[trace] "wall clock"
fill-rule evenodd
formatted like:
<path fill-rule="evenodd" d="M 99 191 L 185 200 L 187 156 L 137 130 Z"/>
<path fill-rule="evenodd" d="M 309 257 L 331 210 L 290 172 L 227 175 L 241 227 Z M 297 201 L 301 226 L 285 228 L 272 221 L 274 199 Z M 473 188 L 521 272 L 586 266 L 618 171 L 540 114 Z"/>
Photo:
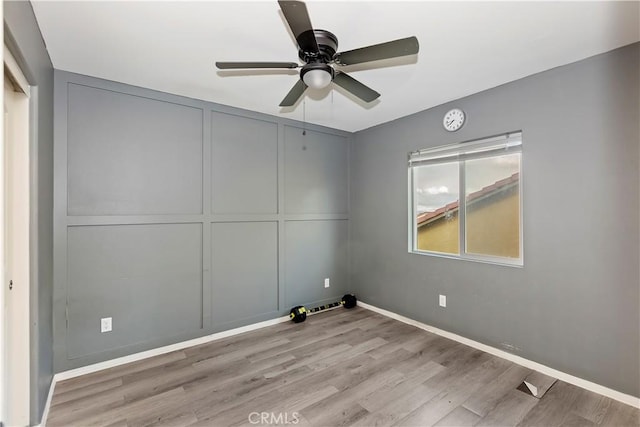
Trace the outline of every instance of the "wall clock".
<path fill-rule="evenodd" d="M 455 108 L 447 112 L 444 117 L 443 121 L 443 125 L 446 130 L 450 132 L 456 131 L 462 127 L 465 121 L 465 113 L 461 109 Z"/>

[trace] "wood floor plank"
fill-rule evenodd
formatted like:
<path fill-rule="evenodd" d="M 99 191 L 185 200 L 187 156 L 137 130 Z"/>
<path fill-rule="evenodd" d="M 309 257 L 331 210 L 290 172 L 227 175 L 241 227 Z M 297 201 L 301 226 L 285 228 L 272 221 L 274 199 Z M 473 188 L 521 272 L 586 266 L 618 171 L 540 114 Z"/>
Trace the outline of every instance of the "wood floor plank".
<path fill-rule="evenodd" d="M 330 385 L 340 391 L 345 389 L 350 386 L 358 380 L 358 375 L 361 377 L 360 382 L 367 377 L 361 374 L 354 374 L 354 372 L 361 372 L 361 367 L 368 367 L 373 372 L 380 369 L 373 368 L 372 358 L 365 354 L 361 354 L 349 359 L 345 359 L 342 363 L 333 365 L 325 369 L 316 371 L 308 376 L 295 381 L 290 381 L 283 392 L 294 394 L 298 394 L 303 393 L 313 387 L 317 387 L 320 385 Z"/>
<path fill-rule="evenodd" d="M 531 373 L 531 369 L 526 368 L 516 364 L 512 364 L 507 370 L 485 386 L 481 388 L 464 402 L 463 406 L 483 418 L 489 411 L 493 409 L 502 398 L 506 394 L 512 390 L 514 390 L 521 384 L 525 377 Z"/>
<path fill-rule="evenodd" d="M 460 376 L 449 375 L 438 381 L 439 374 L 422 383 L 429 388 L 438 392 L 434 397 L 400 421 L 397 425 L 433 425 L 451 412 L 465 401 L 482 386 L 496 377 L 506 370 L 511 362 L 483 353 L 480 357 L 471 352 L 458 363 L 453 363 L 443 372 L 450 374 L 457 371 L 466 373 Z"/>
<path fill-rule="evenodd" d="M 411 352 L 412 356 L 401 364 L 395 365 L 395 369 L 405 374 L 409 375 L 414 371 L 429 362 L 433 361 L 436 363 L 441 364 L 437 361 L 442 361 L 442 356 L 448 353 L 455 352 L 459 347 L 454 344 L 452 345 L 448 340 L 445 342 L 433 341 L 434 347 L 428 350 L 422 349 L 415 352 Z"/>
<path fill-rule="evenodd" d="M 50 408 L 50 412 L 46 421 L 47 427 L 57 427 L 80 426 L 84 425 L 85 421 L 96 414 L 100 414 L 108 411 L 112 409 L 121 407 L 125 399 L 121 396 L 115 396 L 111 399 L 97 399 L 75 408 L 66 408 L 62 405 L 56 408 Z M 125 420 L 121 417 L 115 417 L 109 422 L 105 422 L 104 425 L 110 424 L 117 420 Z"/>
<path fill-rule="evenodd" d="M 513 389 L 502 398 L 493 409 L 484 416 L 477 425 L 482 427 L 499 425 L 508 426 L 516 426 L 526 415 L 531 409 L 539 403 L 539 399 L 524 393 L 518 390 Z"/>
<path fill-rule="evenodd" d="M 189 384 L 185 384 L 185 389 L 189 391 L 193 388 L 201 388 L 209 383 L 221 385 L 241 379 L 241 376 L 250 376 L 258 373 L 262 373 L 275 368 L 280 365 L 289 365 L 295 363 L 296 359 L 294 355 L 290 353 L 282 353 L 255 362 L 251 362 L 246 360 L 238 361 L 232 366 L 225 365 L 204 367 L 200 366 L 197 370 L 207 375 L 201 380 L 193 381 Z"/>
<path fill-rule="evenodd" d="M 570 412 L 565 418 L 562 423 L 559 427 L 596 427 L 597 424 L 580 416 L 573 412 Z"/>
<path fill-rule="evenodd" d="M 474 352 L 470 352 L 466 354 L 457 354 L 461 358 L 454 363 L 448 366 L 442 365 L 446 368 L 424 382 L 424 385 L 438 391 L 456 390 L 469 384 L 471 379 L 472 385 L 476 385 L 477 381 L 476 377 L 478 374 L 483 375 L 481 378 L 485 378 L 489 381 L 494 379 L 491 375 L 497 376 L 504 370 L 508 369 L 508 362 L 485 353 L 478 354 Z M 481 371 L 485 366 L 491 370 L 483 372 Z M 443 362 L 438 359 L 434 359 L 441 363 Z M 482 385 L 478 383 L 478 388 Z M 474 388 L 474 393 L 478 390 Z"/>
<path fill-rule="evenodd" d="M 275 406 L 268 409 L 268 412 L 278 413 L 287 412 L 294 412 L 299 413 L 306 408 L 328 398 L 334 394 L 338 393 L 338 389 L 330 385 L 329 385 L 315 389 L 311 387 L 306 393 L 291 393 L 286 389 L 282 391 L 279 391 L 280 395 L 278 398 L 279 403 Z"/>
<path fill-rule="evenodd" d="M 385 406 L 390 402 L 404 398 L 410 392 L 427 380 L 447 368 L 432 361 L 429 362 L 415 370 L 411 375 L 403 375 L 402 380 L 394 383 L 388 383 L 359 401 L 359 404 L 372 413 Z"/>
<path fill-rule="evenodd" d="M 247 355 L 246 358 L 250 361 L 254 362 L 283 353 L 290 353 L 298 355 L 306 354 L 316 348 L 321 347 L 329 346 L 335 343 L 341 343 L 346 342 L 351 339 L 356 339 L 362 335 L 362 331 L 356 327 L 349 330 L 343 330 L 339 333 L 331 334 L 326 332 L 314 334 L 307 339 L 303 339 L 304 335 L 289 338 L 290 342 L 285 345 Z"/>
<path fill-rule="evenodd" d="M 126 421 L 126 419 L 119 419 L 115 421 L 103 427 L 128 427 L 128 425 Z"/>
<path fill-rule="evenodd" d="M 197 421 L 195 414 L 190 410 L 179 410 L 174 412 L 170 412 L 161 416 L 155 421 L 151 422 L 147 421 L 142 425 L 146 427 L 159 427 L 163 426 L 168 427 L 185 427 Z M 133 427 L 136 423 L 129 423 L 128 426 Z"/>
<path fill-rule="evenodd" d="M 368 415 L 368 411 L 357 404 L 352 404 L 345 407 L 340 412 L 336 413 L 329 411 L 317 413 L 315 418 L 309 419 L 306 413 L 303 411 L 302 415 L 309 421 L 311 425 L 318 426 L 334 426 L 336 427 L 349 426 Z"/>
<path fill-rule="evenodd" d="M 271 393 L 289 383 L 308 376 L 312 371 L 304 365 L 300 367 L 273 378 L 267 378 L 263 375 L 256 375 L 237 384 L 230 385 L 211 391 L 204 395 L 196 396 L 189 394 L 195 398 L 191 404 L 194 411 L 199 420 L 208 419 L 215 419 L 215 415 L 229 409 L 237 406 L 242 403 L 249 402 L 261 395 Z"/>
<path fill-rule="evenodd" d="M 213 357 L 217 355 L 232 351 L 257 341 L 264 341 L 279 337 L 286 338 L 290 334 L 301 331 L 297 324 L 288 323 L 280 323 L 274 326 L 246 332 L 188 348 L 183 350 L 187 356 L 192 356 L 203 353 Z"/>
<path fill-rule="evenodd" d="M 377 337 L 358 344 L 357 344 L 349 349 L 341 352 L 337 352 L 329 356 L 313 362 L 306 363 L 308 367 L 315 371 L 325 369 L 333 365 L 340 363 L 344 360 L 377 348 L 387 343 L 383 338 Z"/>
<path fill-rule="evenodd" d="M 66 412 L 80 410 L 85 407 L 93 405 L 93 402 L 99 401 L 101 405 L 117 402 L 125 404 L 161 393 L 186 383 L 194 381 L 206 375 L 196 372 L 189 364 L 187 359 L 179 359 L 160 366 L 154 366 L 148 369 L 141 369 L 116 379 L 121 385 L 102 390 L 100 393 L 88 394 L 84 396 L 79 395 L 74 399 L 62 404 Z M 90 387 L 97 387 L 106 383 L 93 383 Z M 73 394 L 83 389 L 74 389 Z"/>
<path fill-rule="evenodd" d="M 108 390 L 122 386 L 122 378 L 117 378 L 88 385 L 84 387 L 79 387 L 71 389 L 65 392 L 54 393 L 52 398 L 51 405 L 53 407 L 57 406 L 63 403 L 75 401 L 79 399 L 91 398 Z"/>
<path fill-rule="evenodd" d="M 279 349 L 290 343 L 290 340 L 282 338 L 277 338 L 266 341 L 258 341 L 248 345 L 243 348 L 238 348 L 226 353 L 219 354 L 214 357 L 207 358 L 194 363 L 193 362 L 193 367 L 197 369 L 204 367 L 217 366 L 221 364 L 230 363 L 240 360 L 246 360 L 247 355 L 258 353 L 270 349 Z"/>
<path fill-rule="evenodd" d="M 387 426 L 396 425 L 468 425 L 577 426 L 638 426 L 640 410 L 559 381 L 539 400 L 515 389 L 530 370 L 494 356 L 360 308 L 349 310 L 338 309 L 311 316 L 302 324 L 284 323 L 64 381 L 56 385 L 47 422 L 48 427 L 127 426 L 253 426 L 248 417 L 254 411 L 292 416 L 297 413 L 298 426 L 323 427 L 329 425 Z"/>
<path fill-rule="evenodd" d="M 322 381 L 348 370 L 349 365 L 360 365 L 372 360 L 369 356 L 361 355 L 352 358 L 350 362 L 342 365 L 335 365 L 330 368 L 299 379 L 292 378 L 276 390 L 267 390 L 256 398 L 252 399 L 249 403 L 245 403 L 229 408 L 222 413 L 212 414 L 201 418 L 201 422 L 195 424 L 197 426 L 224 425 L 223 421 L 228 422 L 232 425 L 246 425 L 246 418 L 252 412 L 266 412 L 278 414 L 282 412 L 287 413 L 291 416 L 295 412 L 309 406 L 326 397 L 338 392 L 338 389 L 329 385 L 323 389 L 332 391 L 325 396 L 319 395 L 313 391 L 322 386 Z M 303 418 L 298 425 L 309 422 L 299 414 Z"/>
<path fill-rule="evenodd" d="M 400 348 L 406 348 L 407 343 L 414 341 L 424 342 L 425 338 L 425 335 L 421 329 L 410 325 L 402 324 L 400 328 L 398 323 L 392 319 L 387 319 L 392 322 L 384 322 L 387 326 L 388 324 L 387 333 L 383 331 L 379 336 L 387 340 L 387 344 L 379 348 L 369 351 L 368 354 L 375 358 L 388 354 Z M 363 329 L 367 326 L 361 326 Z"/>
<path fill-rule="evenodd" d="M 313 369 L 309 368 L 309 365 L 337 354 L 341 354 L 353 348 L 351 345 L 344 343 L 317 349 L 315 352 L 306 354 L 302 357 L 295 356 L 294 364 L 286 365 L 280 365 L 276 367 L 271 371 L 264 374 L 265 378 L 273 378 L 289 371 L 297 369 L 301 367 L 306 367 L 313 371 Z"/>
<path fill-rule="evenodd" d="M 128 425 L 139 420 L 154 420 L 157 413 L 164 413 L 165 410 L 173 410 L 184 406 L 185 394 L 183 388 L 176 388 L 171 390 L 129 403 L 125 403 L 117 407 L 101 413 L 96 414 L 81 421 L 85 426 L 100 426 L 115 419 L 113 418 L 126 417 Z"/>
<path fill-rule="evenodd" d="M 153 396 L 201 379 L 206 378 L 206 374 L 198 371 L 191 367 L 185 367 L 184 369 L 169 371 L 157 376 L 133 383 L 128 383 L 126 388 L 122 386 L 125 403 L 133 402 Z"/>
<path fill-rule="evenodd" d="M 411 353 L 407 352 L 406 350 L 400 349 L 384 357 L 378 359 L 374 359 L 367 355 L 350 359 L 344 362 L 344 369 L 339 369 L 340 375 L 331 376 L 326 379 L 327 383 L 333 385 L 341 391 L 350 388 L 355 384 L 357 384 L 376 374 L 386 367 L 392 366 L 395 363 L 401 363 L 411 357 Z"/>
<path fill-rule="evenodd" d="M 625 404 L 616 401 L 612 401 L 600 425 L 602 426 L 621 427 L 635 427 L 640 426 L 640 410 L 637 409 Z"/>
<path fill-rule="evenodd" d="M 127 423 L 129 427 L 157 426 L 167 426 L 174 427 L 185 426 L 197 420 L 195 414 L 191 411 L 186 403 L 186 396 L 183 395 L 178 397 L 172 396 L 157 404 L 155 408 L 146 405 L 142 408 L 137 408 L 133 411 L 130 411 L 126 419 Z"/>
<path fill-rule="evenodd" d="M 242 398 L 235 401 L 228 401 L 208 411 L 196 410 L 198 421 L 194 426 L 208 426 L 215 425 L 226 426 L 241 425 L 248 421 L 252 414 L 256 413 L 270 413 L 269 409 L 278 403 L 281 396 L 277 390 L 270 390 L 267 392 L 254 394 L 247 400 Z"/>
<path fill-rule="evenodd" d="M 263 377 L 264 372 L 269 372 L 275 369 L 279 366 L 288 366 L 296 362 L 295 356 L 288 354 L 281 354 L 253 363 L 249 363 L 239 370 L 229 370 L 225 369 L 219 370 L 214 367 L 210 367 L 207 376 L 184 385 L 186 392 L 193 395 L 206 394 L 212 391 L 218 392 L 225 389 L 256 378 Z"/>
<path fill-rule="evenodd" d="M 462 406 L 458 406 L 446 416 L 434 424 L 434 426 L 443 427 L 464 427 L 468 426 L 470 427 L 476 425 L 480 420 L 480 416 Z"/>
<path fill-rule="evenodd" d="M 182 351 L 176 351 L 161 355 L 99 371 L 56 383 L 55 390 L 56 393 L 63 393 L 79 387 L 83 387 L 100 382 L 112 380 L 126 374 L 140 371 L 155 367 L 164 365 L 173 361 L 185 359 L 187 355 Z"/>
<path fill-rule="evenodd" d="M 612 403 L 612 400 L 601 395 L 586 390 L 580 389 L 578 391 L 579 395 L 570 410 L 573 413 L 595 424 L 601 424 L 605 417 Z"/>
<path fill-rule="evenodd" d="M 458 344 L 454 341 L 432 334 L 425 334 L 424 333 L 417 335 L 413 335 L 409 338 L 402 341 L 402 347 L 409 351 L 416 353 L 419 353 L 427 351 L 432 352 L 431 357 L 434 357 L 441 352 L 446 350 Z"/>
<path fill-rule="evenodd" d="M 66 415 L 55 419 L 63 425 L 101 426 L 110 424 L 115 419 L 127 418 L 151 413 L 185 395 L 183 389 L 174 389 L 163 393 L 149 397 L 145 399 L 127 404 L 123 400 L 107 406 L 103 406 L 99 410 L 87 411 L 92 407 L 88 407 L 74 413 L 67 413 Z M 46 425 L 50 425 L 48 421 Z"/>
<path fill-rule="evenodd" d="M 370 413 L 357 402 L 364 398 L 386 384 L 396 382 L 404 377 L 400 372 L 389 369 L 378 372 L 363 381 L 352 386 L 303 409 L 302 414 L 313 424 L 324 422 L 328 425 L 332 425 L 340 422 L 341 414 L 349 410 L 350 407 L 357 406 L 365 410 L 362 417 Z"/>
<path fill-rule="evenodd" d="M 579 388 L 575 386 L 559 381 L 550 388 L 536 406 L 535 405 L 518 425 L 523 427 L 528 426 L 558 426 L 562 424 L 565 418 L 569 413 L 569 409 L 572 407 L 579 395 Z"/>
<path fill-rule="evenodd" d="M 354 425 L 359 426 L 390 426 L 394 425 L 401 420 L 420 407 L 426 402 L 432 399 L 437 392 L 422 385 L 418 385 L 408 392 L 403 396 L 388 403 L 374 412 L 369 414 L 357 421 Z"/>

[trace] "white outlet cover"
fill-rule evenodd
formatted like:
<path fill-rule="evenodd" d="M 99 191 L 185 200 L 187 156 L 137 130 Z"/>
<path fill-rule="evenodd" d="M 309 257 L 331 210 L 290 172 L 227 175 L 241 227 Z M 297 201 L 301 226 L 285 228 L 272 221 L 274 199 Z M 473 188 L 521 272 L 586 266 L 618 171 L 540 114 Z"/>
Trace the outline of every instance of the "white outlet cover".
<path fill-rule="evenodd" d="M 325 288 L 329 288 L 330 286 L 330 280 L 329 278 L 325 278 L 324 281 L 324 286 Z"/>
<path fill-rule="evenodd" d="M 110 317 L 106 317 L 108 318 L 102 318 L 101 321 L 101 333 L 109 332 L 112 331 L 112 318 Z"/>
<path fill-rule="evenodd" d="M 446 307 L 446 295 L 439 295 L 439 303 L 440 307 Z"/>

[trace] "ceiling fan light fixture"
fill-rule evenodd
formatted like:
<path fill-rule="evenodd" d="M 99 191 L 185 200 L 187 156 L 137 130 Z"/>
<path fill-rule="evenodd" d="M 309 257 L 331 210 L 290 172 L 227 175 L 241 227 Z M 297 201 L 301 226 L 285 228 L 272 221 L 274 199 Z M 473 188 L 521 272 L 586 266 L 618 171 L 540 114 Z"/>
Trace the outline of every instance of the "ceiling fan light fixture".
<path fill-rule="evenodd" d="M 330 65 L 322 63 L 312 63 L 304 66 L 301 71 L 301 77 L 305 85 L 313 89 L 321 89 L 326 87 L 330 84 L 334 77 L 334 70 Z"/>
<path fill-rule="evenodd" d="M 321 89 L 326 87 L 330 84 L 331 80 L 331 75 L 327 72 L 323 70 L 312 70 L 303 75 L 303 80 L 306 85 L 314 89 Z"/>

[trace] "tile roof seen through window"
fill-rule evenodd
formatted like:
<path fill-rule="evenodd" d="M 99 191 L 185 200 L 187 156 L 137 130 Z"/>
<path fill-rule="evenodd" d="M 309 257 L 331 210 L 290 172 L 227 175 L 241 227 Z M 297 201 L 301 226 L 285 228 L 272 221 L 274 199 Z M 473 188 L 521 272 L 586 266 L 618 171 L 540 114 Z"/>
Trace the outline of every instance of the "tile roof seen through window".
<path fill-rule="evenodd" d="M 519 180 L 519 174 L 518 172 L 508 177 L 503 179 L 472 193 L 468 197 L 468 202 L 471 203 L 491 196 L 514 186 L 518 184 Z M 417 216 L 417 225 L 421 226 L 438 219 L 448 213 L 456 212 L 459 208 L 459 201 L 454 201 L 432 212 L 424 212 Z"/>

